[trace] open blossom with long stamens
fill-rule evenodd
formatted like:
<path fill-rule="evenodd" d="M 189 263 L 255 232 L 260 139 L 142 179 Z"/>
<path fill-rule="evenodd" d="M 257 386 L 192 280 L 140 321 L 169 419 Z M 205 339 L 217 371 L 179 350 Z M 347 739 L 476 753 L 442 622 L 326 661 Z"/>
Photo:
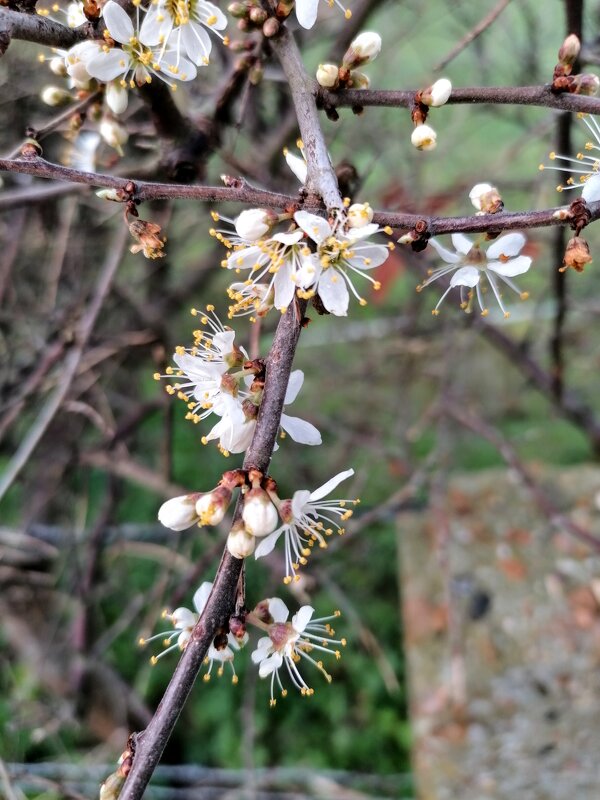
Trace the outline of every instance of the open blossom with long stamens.
<path fill-rule="evenodd" d="M 564 184 L 557 186 L 557 191 L 561 192 L 571 189 L 582 188 L 582 198 L 588 202 L 600 201 L 600 156 L 592 154 L 600 152 L 600 126 L 595 117 L 584 114 L 578 114 L 595 140 L 586 142 L 584 147 L 586 154 L 579 151 L 575 157 L 561 155 L 551 151 L 549 155 L 552 165 L 540 164 L 539 170 L 551 170 L 570 174 L 569 177 Z M 574 179 L 574 175 L 579 177 Z"/>
<path fill-rule="evenodd" d="M 363 277 L 372 283 L 375 289 L 380 288 L 380 283 L 371 277 L 368 272 L 384 263 L 389 256 L 390 248 L 384 245 L 370 243 L 365 241 L 380 230 L 378 225 L 370 223 L 358 228 L 348 228 L 342 218 L 331 223 L 323 218 L 305 211 L 297 211 L 293 218 L 299 226 L 316 245 L 316 253 L 304 260 L 301 269 L 296 270 L 292 278 L 299 288 L 299 296 L 309 298 L 318 294 L 326 310 L 337 316 L 346 316 L 351 292 L 363 306 L 367 302 L 357 292 L 351 279 L 356 275 Z"/>
<path fill-rule="evenodd" d="M 278 505 L 278 512 L 284 524 L 278 528 L 259 543 L 255 551 L 255 558 L 266 556 L 272 551 L 280 537 L 284 534 L 286 573 L 284 580 L 286 584 L 299 577 L 296 573 L 301 565 L 305 565 L 315 543 L 323 548 L 327 547 L 326 537 L 330 536 L 335 530 L 341 535 L 345 532 L 341 524 L 351 517 L 353 510 L 349 507 L 356 505 L 359 500 L 322 500 L 340 483 L 354 474 L 354 470 L 350 469 L 340 473 L 312 492 L 305 490 L 296 491 L 291 499 L 280 501 Z"/>
<path fill-rule="evenodd" d="M 155 664 L 165 655 L 178 649 L 182 651 L 186 648 L 194 628 L 207 603 L 213 584 L 205 581 L 196 591 L 193 597 L 194 611 L 181 606 L 171 613 L 165 612 L 162 617 L 170 620 L 174 627 L 173 631 L 161 632 L 147 639 L 140 639 L 138 643 L 142 646 L 161 638 L 165 648 L 159 655 L 151 657 L 151 663 Z M 203 677 L 205 681 L 209 680 L 215 662 L 219 664 L 217 672 L 218 676 L 222 676 L 224 669 L 224 664 L 229 664 L 233 674 L 232 682 L 236 684 L 238 680 L 233 663 L 235 654 L 248 640 L 247 634 L 239 641 L 232 634 L 228 632 L 226 644 L 222 647 L 216 647 L 214 641 L 210 646 L 204 663 L 208 666 Z"/>
<path fill-rule="evenodd" d="M 110 47 L 106 44 L 97 43 L 96 52 L 85 51 L 83 58 L 87 72 L 93 77 L 105 82 L 119 79 L 121 86 L 133 88 L 151 82 L 154 76 L 175 87 L 174 81 L 188 81 L 194 79 L 197 73 L 195 65 L 175 51 L 156 47 L 157 42 L 146 40 L 140 20 L 140 6 L 136 8 L 135 25 L 125 11 L 113 0 L 108 0 L 103 9 L 103 15 L 108 35 L 122 47 Z"/>
<path fill-rule="evenodd" d="M 320 2 L 325 2 L 330 6 L 337 5 L 344 13 L 347 20 L 352 16 L 351 10 L 345 8 L 339 0 L 296 0 L 295 6 L 296 16 L 300 25 L 308 30 L 313 27 L 316 21 Z"/>
<path fill-rule="evenodd" d="M 485 282 L 491 287 L 493 294 L 505 317 L 509 316 L 502 299 L 501 283 L 505 284 L 523 299 L 528 297 L 528 293 L 522 293 L 512 280 L 513 277 L 527 272 L 531 266 L 532 258 L 519 255 L 526 241 L 522 233 L 511 233 L 498 238 L 485 250 L 462 234 L 452 234 L 452 241 L 455 252 L 446 249 L 433 237 L 429 242 L 448 265 L 431 270 L 429 277 L 417 287 L 418 291 L 444 276 L 451 275 L 450 284 L 431 313 L 438 315 L 441 303 L 454 287 L 460 287 L 461 307 L 469 313 L 472 309 L 472 301 L 475 294 L 483 316 L 489 312 L 484 298 Z"/>
<path fill-rule="evenodd" d="M 289 610 L 283 601 L 278 598 L 271 598 L 268 602 L 268 610 L 273 622 L 268 625 L 255 621 L 260 627 L 265 628 L 268 635 L 261 638 L 251 656 L 254 663 L 258 664 L 260 678 L 271 678 L 271 694 L 270 705 L 275 705 L 274 689 L 276 683 L 283 697 L 287 695 L 278 672 L 284 666 L 293 684 L 304 695 L 311 695 L 315 692 L 305 681 L 298 668 L 298 664 L 302 659 L 316 667 L 330 683 L 332 679 L 331 675 L 326 671 L 320 658 L 315 658 L 316 652 L 322 652 L 340 658 L 341 654 L 338 649 L 332 650 L 329 645 L 346 645 L 345 639 L 333 640 L 335 632 L 329 623 L 340 616 L 339 611 L 328 617 L 313 619 L 314 607 L 303 605 L 288 623 Z M 248 620 L 252 621 L 252 613 Z"/>
<path fill-rule="evenodd" d="M 148 45 L 155 46 L 168 44 L 179 56 L 183 54 L 195 65 L 207 65 L 212 47 L 212 41 L 207 31 L 213 32 L 222 39 L 220 32 L 227 27 L 227 18 L 217 6 L 206 0 L 154 0 L 149 7 L 141 29 L 141 34 Z"/>

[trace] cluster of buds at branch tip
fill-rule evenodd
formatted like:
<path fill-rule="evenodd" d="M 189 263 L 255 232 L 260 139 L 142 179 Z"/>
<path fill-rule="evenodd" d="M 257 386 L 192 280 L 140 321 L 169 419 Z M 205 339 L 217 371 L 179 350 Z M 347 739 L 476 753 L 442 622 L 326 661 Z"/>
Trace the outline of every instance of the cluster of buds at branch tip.
<path fill-rule="evenodd" d="M 493 214 L 503 210 L 504 204 L 501 196 L 497 188 L 487 183 L 479 183 L 472 188 L 469 194 L 469 199 L 476 210 L 478 215 Z"/>
<path fill-rule="evenodd" d="M 206 493 L 193 493 L 173 498 L 163 503 L 158 512 L 158 519 L 164 526 L 176 531 L 183 531 L 195 525 L 199 527 L 218 525 L 223 519 L 232 499 L 233 490 L 245 484 L 246 476 L 244 470 L 231 470 L 224 473 L 221 480 L 214 489 Z"/>
<path fill-rule="evenodd" d="M 270 38 L 274 36 L 279 32 L 280 24 L 276 16 L 271 16 L 258 0 L 237 0 L 228 6 L 229 13 L 238 20 L 237 26 L 240 31 L 246 32 L 257 29 L 260 29 L 266 38 Z"/>
<path fill-rule="evenodd" d="M 579 38 L 574 34 L 570 34 L 564 41 L 558 53 L 558 62 L 554 69 L 551 87 L 554 93 L 564 92 L 588 96 L 595 96 L 600 88 L 600 79 L 595 74 L 589 73 L 571 74 L 579 56 L 581 46 Z"/>
<path fill-rule="evenodd" d="M 319 85 L 331 92 L 341 88 L 367 89 L 370 84 L 369 77 L 358 69 L 373 61 L 381 51 L 381 37 L 376 32 L 363 32 L 353 40 L 343 58 L 340 66 L 330 63 L 320 64 L 316 73 L 316 78 Z M 334 109 L 326 110 L 331 119 L 338 119 Z M 353 110 L 357 113 L 362 112 L 362 107 L 357 106 Z"/>
<path fill-rule="evenodd" d="M 568 268 L 572 268 L 577 272 L 583 272 L 586 265 L 592 262 L 589 245 L 585 239 L 579 236 L 574 236 L 567 243 L 564 256 L 563 265 L 559 268 L 559 272 L 565 272 Z"/>

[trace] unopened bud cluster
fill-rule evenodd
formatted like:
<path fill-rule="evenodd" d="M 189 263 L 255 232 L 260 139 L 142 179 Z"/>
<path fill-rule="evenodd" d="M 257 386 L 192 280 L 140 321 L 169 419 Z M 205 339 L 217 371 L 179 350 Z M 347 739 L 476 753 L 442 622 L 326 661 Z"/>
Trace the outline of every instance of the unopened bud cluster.
<path fill-rule="evenodd" d="M 579 38 L 574 34 L 570 34 L 564 41 L 558 52 L 558 60 L 553 73 L 552 88 L 553 92 L 565 92 L 589 96 L 597 95 L 600 86 L 600 78 L 593 73 L 586 73 L 572 74 L 573 68 L 579 56 L 581 46 Z"/>
<path fill-rule="evenodd" d="M 260 29 L 265 37 L 270 38 L 274 36 L 279 32 L 280 26 L 280 22 L 277 16 L 271 16 L 258 0 L 237 0 L 228 6 L 229 13 L 238 20 L 237 25 L 238 29 L 243 32 L 248 32 L 256 29 Z"/>
<path fill-rule="evenodd" d="M 320 64 L 316 74 L 317 81 L 321 87 L 334 91 L 339 88 L 354 88 L 363 89 L 369 86 L 369 77 L 359 70 L 375 59 L 380 54 L 382 43 L 379 34 L 372 32 L 363 32 L 353 40 L 343 58 L 340 66 L 330 63 Z"/>
<path fill-rule="evenodd" d="M 415 103 L 411 115 L 415 127 L 411 135 L 411 143 L 417 149 L 425 151 L 433 150 L 437 145 L 437 134 L 433 127 L 426 122 L 428 116 L 429 108 L 442 106 L 449 100 L 452 90 L 452 84 L 447 78 L 441 78 L 432 85 L 425 89 L 418 92 L 415 97 Z"/>
<path fill-rule="evenodd" d="M 241 469 L 224 472 L 222 479 L 214 489 L 206 493 L 193 493 L 173 498 L 163 503 L 158 512 L 158 519 L 164 526 L 176 531 L 183 531 L 195 525 L 200 527 L 217 525 L 223 520 L 232 500 L 233 490 L 246 482 L 245 474 Z"/>

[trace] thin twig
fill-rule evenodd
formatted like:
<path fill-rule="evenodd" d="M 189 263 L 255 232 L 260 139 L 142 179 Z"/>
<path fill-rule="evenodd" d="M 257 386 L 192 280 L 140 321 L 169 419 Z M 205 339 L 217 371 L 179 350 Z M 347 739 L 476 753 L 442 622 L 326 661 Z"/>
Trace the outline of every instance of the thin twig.
<path fill-rule="evenodd" d="M 479 36 L 488 28 L 489 28 L 511 1 L 512 0 L 499 0 L 501 1 L 469 31 L 455 46 L 450 52 L 433 67 L 433 71 L 437 72 L 443 69 Z"/>

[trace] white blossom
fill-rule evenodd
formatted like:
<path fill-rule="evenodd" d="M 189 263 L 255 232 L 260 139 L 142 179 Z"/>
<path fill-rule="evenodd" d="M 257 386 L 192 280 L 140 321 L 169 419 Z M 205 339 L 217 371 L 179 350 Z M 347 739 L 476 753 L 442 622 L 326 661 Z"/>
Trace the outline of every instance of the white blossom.
<path fill-rule="evenodd" d="M 299 577 L 296 573 L 300 566 L 305 564 L 316 542 L 322 549 L 327 547 L 326 538 L 336 531 L 340 534 L 345 532 L 341 524 L 349 519 L 353 512 L 351 507 L 359 501 L 353 500 L 322 500 L 341 483 L 354 474 L 354 469 L 349 469 L 340 473 L 312 492 L 305 490 L 296 491 L 291 499 L 283 500 L 279 506 L 279 513 L 284 523 L 259 543 L 255 552 L 255 558 L 264 557 L 272 551 L 280 537 L 284 534 L 286 571 L 284 582 L 288 583 Z"/>
<path fill-rule="evenodd" d="M 151 663 L 156 664 L 164 655 L 177 649 L 184 651 L 190 639 L 192 631 L 205 607 L 212 589 L 212 583 L 204 582 L 196 591 L 193 597 L 194 611 L 181 606 L 171 613 L 164 612 L 163 618 L 168 619 L 173 625 L 175 630 L 171 632 L 162 632 L 146 639 L 140 639 L 138 643 L 142 646 L 162 637 L 165 648 L 158 656 L 152 656 Z M 217 672 L 219 678 L 223 673 L 225 663 L 229 664 L 233 673 L 232 682 L 236 684 L 238 680 L 233 663 L 235 654 L 247 641 L 247 635 L 240 642 L 230 632 L 227 636 L 227 646 L 217 649 L 212 642 L 209 647 L 205 661 L 208 667 L 203 677 L 205 681 L 209 681 L 215 661 L 219 664 Z"/>
<path fill-rule="evenodd" d="M 270 705 L 275 705 L 274 691 L 276 682 L 284 698 L 287 694 L 279 675 L 280 667 L 285 666 L 293 684 L 303 695 L 311 695 L 315 692 L 305 681 L 298 668 L 298 663 L 302 660 L 308 661 L 322 673 L 328 682 L 332 680 L 331 676 L 325 669 L 320 658 L 316 660 L 311 653 L 318 651 L 332 655 L 338 660 L 341 655 L 340 651 L 331 649 L 330 644 L 346 645 L 345 639 L 335 640 L 331 637 L 336 634 L 328 622 L 339 617 L 339 612 L 327 617 L 313 619 L 314 607 L 303 605 L 288 623 L 289 610 L 283 601 L 278 598 L 271 598 L 268 603 L 269 613 L 274 622 L 267 627 L 267 635 L 258 641 L 256 650 L 251 655 L 253 662 L 259 665 L 259 674 L 262 679 L 270 677 L 271 691 Z"/>
<path fill-rule="evenodd" d="M 446 104 L 451 95 L 452 87 L 451 81 L 445 78 L 441 78 L 436 81 L 424 94 L 422 99 L 425 104 L 432 107 L 439 107 Z"/>
<path fill-rule="evenodd" d="M 197 71 L 193 63 L 176 52 L 164 47 L 156 49 L 157 42 L 147 40 L 140 26 L 140 6 L 136 8 L 136 26 L 125 12 L 114 0 L 108 0 L 103 9 L 103 16 L 109 36 L 122 47 L 111 47 L 107 45 L 98 45 L 95 53 L 84 53 L 85 66 L 89 75 L 103 82 L 119 80 L 123 88 L 141 86 L 156 77 L 174 86 L 172 80 L 189 81 L 196 77 Z"/>
<path fill-rule="evenodd" d="M 205 0 L 154 0 L 149 7 L 140 32 L 144 42 L 150 46 L 167 45 L 180 56 L 184 55 L 196 66 L 207 65 L 212 47 L 212 40 L 206 31 L 210 31 L 223 38 L 219 32 L 227 27 L 227 18 L 217 6 Z"/>
<path fill-rule="evenodd" d="M 270 230 L 273 223 L 278 217 L 268 210 L 257 208 L 244 210 L 235 220 L 234 224 L 237 233 L 242 240 L 253 242 L 263 238 Z"/>
<path fill-rule="evenodd" d="M 374 212 L 369 203 L 355 203 L 348 208 L 347 217 L 349 227 L 356 228 L 361 228 L 373 221 Z"/>
<path fill-rule="evenodd" d="M 256 538 L 242 529 L 233 530 L 229 533 L 226 544 L 228 550 L 230 554 L 239 559 L 243 559 L 248 557 L 254 552 L 256 545 Z"/>
<path fill-rule="evenodd" d="M 439 313 L 439 307 L 449 292 L 456 287 L 460 287 L 461 307 L 467 311 L 472 311 L 472 301 L 475 294 L 483 316 L 489 312 L 484 298 L 485 284 L 488 284 L 505 317 L 510 316 L 503 303 L 500 282 L 504 283 L 523 299 L 528 297 L 527 293 L 522 293 L 511 278 L 529 271 L 532 261 L 531 257 L 519 255 L 526 241 L 524 234 L 519 233 L 511 233 L 498 238 L 485 251 L 463 234 L 452 234 L 452 241 L 455 252 L 446 249 L 434 238 L 428 241 L 447 265 L 431 271 L 430 276 L 417 288 L 419 292 L 433 282 L 446 275 L 451 275 L 449 285 L 433 310 L 434 315 Z"/>
<path fill-rule="evenodd" d="M 332 89 L 337 87 L 339 83 L 339 67 L 334 64 L 319 64 L 316 74 L 316 79 L 319 85 L 325 88 Z"/>
<path fill-rule="evenodd" d="M 244 495 L 242 517 L 244 523 L 245 531 L 252 536 L 259 538 L 265 537 L 273 532 L 277 525 L 278 519 L 278 514 L 275 506 L 264 489 L 259 487 L 251 489 Z"/>
<path fill-rule="evenodd" d="M 176 497 L 171 499 L 162 504 L 158 512 L 158 519 L 162 525 L 175 531 L 183 531 L 194 525 L 200 521 L 200 517 L 196 510 L 197 494 L 192 494 Z"/>
<path fill-rule="evenodd" d="M 363 66 L 372 61 L 379 55 L 382 45 L 382 41 L 380 35 L 375 32 L 363 32 L 356 37 L 351 43 L 343 59 L 344 65 L 351 69 Z"/>
<path fill-rule="evenodd" d="M 549 157 L 552 162 L 559 162 L 559 166 L 555 164 L 550 165 L 540 164 L 540 170 L 551 170 L 568 173 L 569 177 L 564 184 L 557 186 L 557 191 L 561 192 L 571 189 L 582 188 L 582 198 L 587 202 L 594 202 L 600 200 L 600 158 L 592 153 L 600 152 L 600 126 L 595 117 L 584 114 L 578 114 L 593 137 L 593 141 L 587 141 L 584 146 L 586 153 L 580 152 L 574 157 L 561 155 L 554 152 L 549 153 Z M 579 178 L 573 178 L 576 174 Z"/>
<path fill-rule="evenodd" d="M 427 151 L 433 150 L 437 145 L 437 135 L 434 129 L 430 126 L 426 124 L 419 124 L 414 129 L 411 135 L 411 142 L 413 146 L 420 150 Z"/>

